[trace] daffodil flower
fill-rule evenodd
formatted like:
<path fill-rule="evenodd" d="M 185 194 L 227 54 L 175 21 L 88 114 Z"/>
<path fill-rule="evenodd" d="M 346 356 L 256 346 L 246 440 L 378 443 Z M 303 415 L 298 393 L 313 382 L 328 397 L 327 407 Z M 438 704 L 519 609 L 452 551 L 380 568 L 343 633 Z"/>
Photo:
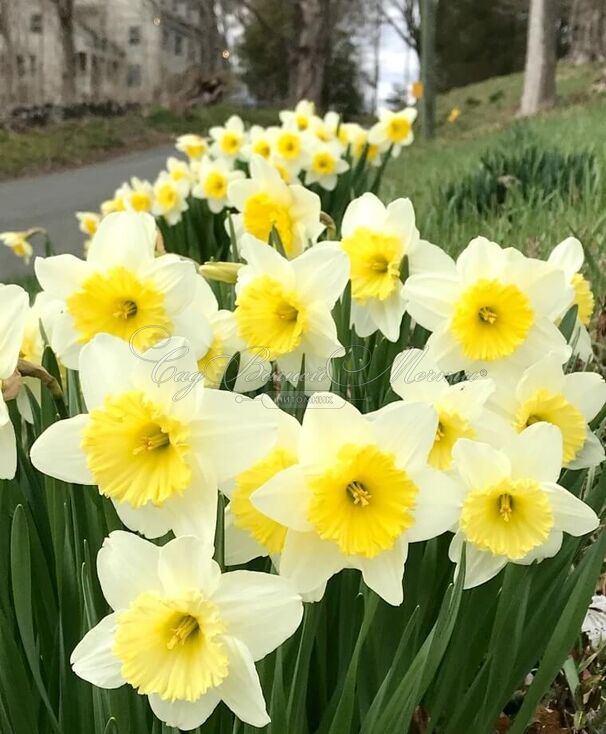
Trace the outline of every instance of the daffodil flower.
<path fill-rule="evenodd" d="M 336 328 L 331 311 L 346 286 L 349 271 L 347 257 L 336 245 L 318 244 L 290 262 L 272 248 L 249 236 L 244 238 L 246 265 L 238 271 L 235 316 L 239 335 L 244 341 L 248 349 L 258 354 L 260 360 L 275 361 L 283 375 L 290 383 L 297 384 L 301 371 L 303 356 L 305 357 L 305 390 L 326 389 L 331 383 L 330 367 L 331 359 L 344 355 L 344 349 L 338 340 Z"/>
<path fill-rule="evenodd" d="M 569 237 L 557 245 L 549 255 L 548 262 L 563 272 L 567 281 L 572 287 L 574 291 L 572 305 L 576 304 L 578 308 L 576 323 L 570 341 L 576 354 L 583 360 L 587 362 L 593 357 L 593 352 L 588 328 L 595 308 L 595 299 L 589 282 L 580 272 L 584 263 L 584 253 L 582 245 L 579 240 L 573 237 Z"/>
<path fill-rule="evenodd" d="M 230 183 L 228 189 L 229 202 L 241 213 L 233 217 L 236 234 L 240 239 L 245 232 L 252 235 L 257 239 L 267 243 L 274 229 L 280 239 L 287 257 L 295 257 L 310 245 L 316 242 L 324 227 L 320 221 L 321 206 L 319 197 L 301 185 L 286 185 L 277 170 L 260 156 L 252 156 L 250 164 L 251 178 Z"/>
<path fill-rule="evenodd" d="M 123 199 L 126 211 L 143 212 L 150 212 L 154 202 L 154 192 L 152 184 L 148 181 L 140 179 L 136 177 L 131 177 L 130 185 L 124 184 L 121 190 L 121 195 Z"/>
<path fill-rule="evenodd" d="M 293 110 L 282 110 L 279 114 L 280 121 L 286 126 L 294 124 L 299 130 L 304 131 L 309 128 L 315 115 L 315 104 L 307 100 L 300 100 Z"/>
<path fill-rule="evenodd" d="M 29 264 L 33 253 L 33 249 L 28 239 L 30 235 L 39 230 L 32 230 L 21 232 L 4 232 L 0 233 L 0 240 L 6 247 L 10 248 L 15 255 L 24 260 L 25 264 Z"/>
<path fill-rule="evenodd" d="M 445 470 L 452 468 L 452 449 L 461 438 L 477 439 L 483 435 L 483 426 L 486 416 L 485 408 L 487 401 L 496 388 L 491 379 L 477 379 L 460 382 L 450 385 L 443 374 L 427 353 L 418 349 L 408 349 L 396 356 L 392 364 L 390 382 L 393 391 L 406 402 L 422 402 L 433 406 L 438 414 L 438 423 L 434 440 L 428 459 L 429 464 L 436 469 Z"/>
<path fill-rule="evenodd" d="M 2 391 L 3 383 L 13 376 L 17 365 L 26 323 L 28 317 L 29 303 L 27 293 L 20 287 L 14 284 L 4 285 L 0 284 L 0 479 L 12 479 L 15 475 L 17 464 L 16 442 L 14 430 Z"/>
<path fill-rule="evenodd" d="M 337 184 L 338 176 L 349 169 L 349 165 L 341 156 L 342 149 L 340 143 L 319 143 L 312 145 L 309 154 L 309 161 L 306 166 L 306 185 L 316 183 L 324 189 L 330 191 L 334 190 Z"/>
<path fill-rule="evenodd" d="M 292 416 L 280 409 L 266 393 L 255 398 L 275 417 L 277 428 L 276 438 L 269 451 L 247 469 L 221 488 L 230 501 L 225 513 L 225 561 L 227 565 L 236 565 L 245 563 L 255 558 L 271 555 L 274 560 L 282 552 L 287 532 L 287 527 L 265 515 L 254 506 L 251 500 L 252 494 L 281 471 L 295 465 L 298 461 L 298 451 L 301 427 L 298 421 Z"/>
<path fill-rule="evenodd" d="M 173 226 L 181 221 L 183 212 L 188 209 L 187 198 L 190 188 L 190 184 L 188 180 L 184 178 L 177 180 L 167 171 L 162 171 L 157 178 L 153 186 L 154 200 L 151 211 L 156 216 L 162 216 L 169 225 Z"/>
<path fill-rule="evenodd" d="M 454 262 L 443 258 L 438 265 L 425 272 L 413 274 L 404 285 L 407 310 L 415 321 L 433 332 L 425 347 L 441 370 L 448 374 L 465 369 L 469 374 L 487 370 L 489 377 L 503 376 L 523 369 L 551 351 L 558 351 L 565 360 L 570 350 L 554 322 L 572 300 L 572 289 L 566 282 L 563 274 L 547 263 L 527 257 L 513 248 L 504 249 L 482 237 L 475 238 Z"/>
<path fill-rule="evenodd" d="M 203 158 L 200 163 L 197 175 L 197 182 L 192 189 L 192 195 L 197 198 L 206 200 L 210 211 L 216 214 L 220 213 L 228 204 L 228 188 L 230 183 L 245 178 L 244 171 L 234 170 L 230 162 L 225 159 L 212 160 L 208 158 Z"/>
<path fill-rule="evenodd" d="M 178 534 L 194 533 L 203 537 L 213 537 L 216 518 L 217 486 L 245 469 L 267 450 L 275 436 L 274 418 L 258 403 L 233 393 L 204 388 L 190 345 L 183 339 L 174 337 L 143 353 L 135 353 L 127 343 L 108 335 L 100 335 L 82 350 L 80 361 L 80 379 L 88 413 L 57 422 L 48 428 L 33 445 L 31 452 L 32 463 L 41 471 L 64 481 L 98 486 L 100 493 L 111 499 L 125 525 L 149 537 L 160 537 L 171 529 Z"/>
<path fill-rule="evenodd" d="M 212 337 L 210 327 L 203 317 L 188 318 L 187 308 L 193 299 L 195 284 L 199 277 L 192 262 L 183 260 L 175 255 L 154 256 L 156 240 L 156 224 L 150 215 L 127 212 L 109 215 L 103 219 L 91 244 L 86 261 L 69 254 L 35 259 L 36 274 L 44 291 L 59 303 L 60 311 L 56 316 L 49 336 L 53 350 L 69 369 L 78 369 L 78 356 L 83 345 L 100 333 L 108 333 L 131 342 L 136 349 L 144 350 L 173 333 L 188 337 L 197 355 L 209 348 Z"/>
<path fill-rule="evenodd" d="M 176 141 L 176 149 L 186 154 L 190 160 L 199 159 L 208 152 L 208 144 L 206 138 L 193 134 L 185 134 L 178 137 Z"/>
<path fill-rule="evenodd" d="M 254 663 L 272 652 L 295 632 L 302 618 L 302 600 L 287 580 L 275 575 L 249 571 L 236 571 L 223 574 L 212 558 L 212 547 L 192 536 L 178 537 L 161 548 L 132 534 L 115 530 L 106 540 L 97 557 L 97 571 L 102 590 L 113 611 L 88 632 L 72 653 L 71 662 L 74 672 L 83 679 L 101 688 L 116 689 L 127 683 L 147 698 L 155 715 L 169 726 L 188 731 L 202 725 L 222 700 L 242 722 L 261 728 L 270 722 L 257 672 Z"/>
<path fill-rule="evenodd" d="M 417 116 L 417 109 L 409 107 L 396 112 L 383 108 L 379 109 L 378 116 L 378 122 L 373 125 L 368 134 L 368 143 L 378 145 L 381 151 L 391 150 L 391 156 L 398 157 L 402 148 L 411 144 L 414 140 L 413 125 Z"/>
<path fill-rule="evenodd" d="M 352 405 L 332 393 L 318 393 L 310 399 L 302 424 L 297 463 L 277 473 L 251 495 L 252 504 L 267 517 L 288 528 L 280 559 L 280 573 L 291 579 L 301 593 L 306 594 L 323 587 L 331 576 L 346 568 L 359 568 L 366 584 L 391 605 L 400 605 L 403 599 L 402 579 L 409 543 L 432 538 L 451 528 L 458 518 L 461 494 L 450 477 L 427 466 L 428 456 L 435 440 L 438 418 L 433 407 L 419 403 L 393 403 L 365 417 Z"/>
<path fill-rule="evenodd" d="M 570 491 L 557 484 L 562 462 L 562 436 L 558 428 L 543 422 L 530 426 L 497 449 L 487 444 L 461 439 L 453 449 L 454 465 L 463 482 L 464 492 L 458 529 L 451 543 L 449 553 L 451 560 L 458 564 L 465 543 L 466 563 L 465 589 L 484 583 L 495 576 L 510 562 L 526 565 L 552 557 L 560 550 L 564 532 L 574 536 L 590 533 L 598 527 L 599 521 L 593 510 Z"/>
<path fill-rule="evenodd" d="M 557 427 L 562 435 L 563 445 L 563 464 L 566 468 L 578 469 L 596 466 L 604 460 L 604 449 L 598 437 L 591 430 L 589 425 L 606 403 L 606 383 L 600 374 L 592 372 L 564 373 L 561 356 L 556 353 L 549 353 L 528 368 L 512 383 L 508 381 L 499 381 L 490 401 L 498 419 L 486 424 L 496 435 L 498 441 L 508 432 L 519 433 L 534 423 L 547 422 Z"/>
<path fill-rule="evenodd" d="M 352 324 L 360 336 L 365 337 L 379 330 L 392 342 L 398 339 L 402 318 L 406 308 L 403 286 L 401 278 L 405 258 L 408 271 L 414 273 L 441 266 L 449 261 L 448 256 L 437 247 L 421 240 L 415 224 L 414 210 L 409 199 L 397 199 L 386 207 L 374 194 L 366 193 L 350 203 L 343 217 L 341 247 L 348 256 L 351 264 L 352 301 L 351 312 Z"/>
<path fill-rule="evenodd" d="M 242 158 L 242 149 L 246 142 L 246 134 L 243 122 L 240 117 L 233 115 L 226 122 L 224 126 L 215 126 L 210 128 L 209 132 L 213 142 L 211 147 L 211 151 L 215 157 L 224 157 L 232 159 Z"/>

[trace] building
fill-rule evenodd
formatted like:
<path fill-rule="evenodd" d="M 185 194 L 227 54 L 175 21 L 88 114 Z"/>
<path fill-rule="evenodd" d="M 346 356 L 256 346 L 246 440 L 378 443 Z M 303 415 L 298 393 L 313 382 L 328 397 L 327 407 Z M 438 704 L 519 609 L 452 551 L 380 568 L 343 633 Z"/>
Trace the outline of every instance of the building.
<path fill-rule="evenodd" d="M 94 101 L 109 99 L 119 102 L 164 103 L 169 81 L 193 66 L 208 66 L 209 42 L 213 36 L 205 26 L 204 3 L 199 0 L 73 0 L 73 34 L 75 53 L 75 102 Z M 56 104 L 65 103 L 64 75 L 66 68 L 56 5 L 52 0 L 4 0 L 8 11 L 0 26 L 0 102 L 1 106 Z"/>

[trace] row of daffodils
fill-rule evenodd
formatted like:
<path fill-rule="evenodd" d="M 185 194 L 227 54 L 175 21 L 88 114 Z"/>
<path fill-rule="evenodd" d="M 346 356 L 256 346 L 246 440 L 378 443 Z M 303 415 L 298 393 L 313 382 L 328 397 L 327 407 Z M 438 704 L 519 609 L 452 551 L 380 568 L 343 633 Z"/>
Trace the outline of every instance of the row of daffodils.
<path fill-rule="evenodd" d="M 449 532 L 452 564 L 465 563 L 465 588 L 484 584 L 508 564 L 531 564 L 557 555 L 565 534 L 577 536 L 594 532 L 600 521 L 590 506 L 558 483 L 562 470 L 597 467 L 605 456 L 594 423 L 606 400 L 606 383 L 597 373 L 570 369 L 589 360 L 593 295 L 581 273 L 583 249 L 575 238 L 560 243 L 545 263 L 478 237 L 455 259 L 420 237 L 411 201 L 400 198 L 386 206 L 370 192 L 351 201 L 337 226 L 327 225 L 314 184 L 330 189 L 358 149 L 379 158 L 410 140 L 413 114 L 386 115 L 369 131 L 314 116 L 306 103 L 282 115 L 282 128 L 245 130 L 236 118 L 210 132 L 212 141 L 185 135 L 178 143 L 190 161 L 172 161 L 154 185 L 134 180 L 117 194 L 125 210 L 95 220 L 86 259 L 63 254 L 34 261 L 41 290 L 32 306 L 18 285 L 0 286 L 0 374 L 4 399 L 16 399 L 24 420 L 30 415 L 18 366 L 38 363 L 48 343 L 66 370 L 77 371 L 86 411 L 54 423 L 33 443 L 30 462 L 47 476 L 91 487 L 112 502 L 127 531 L 112 532 L 97 556 L 98 579 L 112 612 L 88 633 L 72 654 L 73 671 L 96 686 L 113 689 L 127 683 L 145 696 L 158 719 L 187 731 L 203 724 L 221 700 L 243 721 L 260 728 L 269 721 L 255 665 L 297 630 L 305 604 L 320 603 L 331 578 L 347 567 L 359 570 L 364 584 L 391 605 L 402 604 L 408 546 Z M 228 260 L 201 268 L 224 283 L 206 282 L 193 261 L 165 251 L 152 212 L 174 224 L 186 209 L 188 197 L 206 197 L 212 213 L 227 208 L 226 230 L 231 236 Z M 352 341 L 376 351 L 400 340 L 406 320 L 431 333 L 423 349 L 402 347 L 394 360 L 361 374 L 350 365 Z M 11 478 L 16 470 L 15 432 L 4 400 L 0 404 L 0 473 Z M 382 398 L 370 413 L 353 395 L 379 389 Z M 268 556 L 268 573 L 229 569 Z M 559 327 L 572 319 L 567 340 Z"/>

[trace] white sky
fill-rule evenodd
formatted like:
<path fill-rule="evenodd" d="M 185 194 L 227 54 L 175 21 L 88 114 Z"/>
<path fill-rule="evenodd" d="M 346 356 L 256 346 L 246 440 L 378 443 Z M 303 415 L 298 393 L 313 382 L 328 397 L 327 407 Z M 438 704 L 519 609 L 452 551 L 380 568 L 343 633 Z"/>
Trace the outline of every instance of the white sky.
<path fill-rule="evenodd" d="M 419 66 L 416 54 L 407 47 L 390 25 L 386 24 L 382 27 L 380 51 L 379 103 L 384 102 L 391 95 L 395 88 L 407 85 L 418 79 L 419 71 Z M 369 52 L 369 65 L 373 64 L 372 52 Z"/>

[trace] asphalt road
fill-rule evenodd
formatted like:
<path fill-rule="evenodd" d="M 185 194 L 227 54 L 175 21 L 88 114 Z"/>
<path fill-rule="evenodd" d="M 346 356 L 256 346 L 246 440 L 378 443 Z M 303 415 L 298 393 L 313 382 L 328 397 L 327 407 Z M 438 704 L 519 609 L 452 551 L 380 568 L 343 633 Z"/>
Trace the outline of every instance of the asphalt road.
<path fill-rule="evenodd" d="M 84 236 L 79 230 L 74 211 L 97 210 L 101 201 L 110 197 L 118 186 L 133 175 L 153 180 L 164 165 L 167 156 L 177 154 L 172 146 L 167 145 L 118 157 L 105 161 L 69 170 L 0 182 L 0 231 L 20 231 L 35 227 L 43 227 L 48 231 L 56 252 L 70 252 L 81 255 Z M 0 281 L 6 282 L 33 272 L 33 259 L 28 267 L 8 249 L 0 243 Z M 39 243 L 41 238 L 36 238 L 33 244 Z"/>

